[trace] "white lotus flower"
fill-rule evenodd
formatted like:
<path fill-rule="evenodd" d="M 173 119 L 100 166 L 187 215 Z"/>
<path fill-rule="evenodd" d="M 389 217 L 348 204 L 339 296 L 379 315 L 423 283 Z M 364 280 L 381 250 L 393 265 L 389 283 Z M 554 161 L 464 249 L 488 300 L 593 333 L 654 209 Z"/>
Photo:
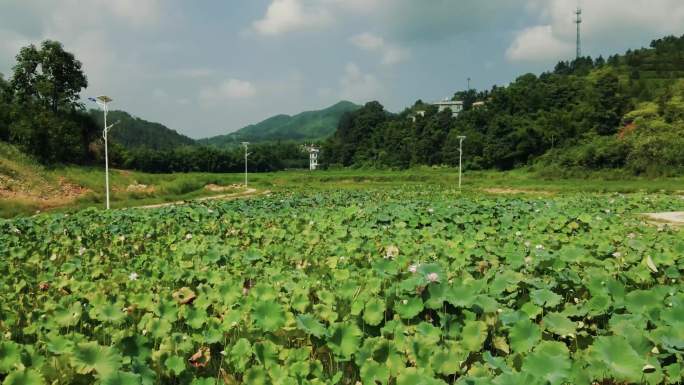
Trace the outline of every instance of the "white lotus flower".
<path fill-rule="evenodd" d="M 544 246 L 540 244 L 539 244 L 534 247 L 538 250 L 543 250 L 544 248 Z"/>
<path fill-rule="evenodd" d="M 414 264 L 409 266 L 408 271 L 412 273 L 416 273 L 419 265 L 418 264 Z"/>
<path fill-rule="evenodd" d="M 79 252 L 79 256 L 83 256 L 85 254 L 86 250 L 86 248 L 84 247 L 80 247 L 78 254 Z"/>
<path fill-rule="evenodd" d="M 193 238 L 192 234 L 188 233 L 187 235 L 186 233 L 185 239 L 188 240 L 192 239 Z"/>
<path fill-rule="evenodd" d="M 618 258 L 622 256 L 623 255 L 619 252 L 614 252 L 612 255 L 613 257 Z"/>
<path fill-rule="evenodd" d="M 137 273 L 135 272 L 131 272 L 129 276 L 129 280 L 134 281 L 136 281 L 138 278 L 139 277 Z"/>

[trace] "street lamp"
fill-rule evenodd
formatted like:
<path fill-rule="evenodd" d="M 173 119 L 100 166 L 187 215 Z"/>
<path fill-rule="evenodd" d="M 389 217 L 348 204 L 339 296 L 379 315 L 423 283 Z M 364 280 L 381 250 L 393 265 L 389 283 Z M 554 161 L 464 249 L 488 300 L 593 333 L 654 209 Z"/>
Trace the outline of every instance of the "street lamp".
<path fill-rule="evenodd" d="M 248 156 L 251 154 L 248 151 L 249 142 L 242 142 L 242 146 L 244 147 L 244 154 L 245 174 L 245 188 L 247 188 L 248 182 Z"/>
<path fill-rule="evenodd" d="M 462 145 L 463 142 L 466 138 L 466 136 L 458 136 L 459 140 L 459 184 L 458 182 L 459 191 L 461 190 L 462 174 L 462 152 L 463 154 Z"/>
<path fill-rule="evenodd" d="M 108 104 L 113 101 L 110 97 L 102 95 L 95 98 L 88 98 L 89 100 L 98 104 L 103 110 L 104 118 L 104 122 L 103 135 L 105 152 L 106 180 L 106 208 L 110 210 L 109 182 L 108 167 L 108 140 L 107 135 L 110 129 L 119 122 L 117 122 L 108 126 L 107 124 Z"/>

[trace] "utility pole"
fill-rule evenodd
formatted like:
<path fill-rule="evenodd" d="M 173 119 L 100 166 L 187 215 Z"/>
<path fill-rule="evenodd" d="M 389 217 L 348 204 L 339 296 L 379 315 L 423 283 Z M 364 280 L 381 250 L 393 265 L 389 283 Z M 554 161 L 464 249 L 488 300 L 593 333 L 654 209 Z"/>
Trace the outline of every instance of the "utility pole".
<path fill-rule="evenodd" d="M 244 184 L 246 189 L 248 185 L 248 156 L 251 154 L 248 151 L 249 142 L 242 142 L 242 146 L 244 147 L 244 155 L 245 175 L 245 180 Z"/>
<path fill-rule="evenodd" d="M 466 136 L 459 136 L 459 184 L 458 182 L 459 191 L 461 190 L 462 180 L 462 152 L 463 154 L 462 146 L 463 142 L 466 138 Z"/>
<path fill-rule="evenodd" d="M 108 137 L 107 135 L 110 129 L 119 122 L 118 121 L 108 126 L 107 124 L 108 104 L 113 101 L 110 97 L 102 95 L 96 98 L 89 98 L 89 100 L 94 102 L 98 104 L 103 110 L 104 118 L 104 123 L 103 134 L 105 154 L 105 166 L 106 170 L 105 174 L 106 184 L 106 209 L 110 209 L 109 177 L 108 168 Z"/>
<path fill-rule="evenodd" d="M 469 76 L 467 79 L 467 90 L 468 92 L 471 88 L 470 85 L 471 79 Z"/>
<path fill-rule="evenodd" d="M 577 26 L 576 47 L 576 59 L 578 59 L 582 56 L 581 47 L 581 33 L 582 13 L 582 9 L 578 6 L 575 12 L 576 16 L 575 22 Z"/>

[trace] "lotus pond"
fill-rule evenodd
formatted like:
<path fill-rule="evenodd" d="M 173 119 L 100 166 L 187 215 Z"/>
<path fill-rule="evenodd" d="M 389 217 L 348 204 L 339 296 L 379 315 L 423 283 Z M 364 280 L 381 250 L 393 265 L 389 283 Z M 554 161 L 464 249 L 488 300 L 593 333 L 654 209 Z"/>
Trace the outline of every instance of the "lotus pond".
<path fill-rule="evenodd" d="M 684 200 L 657 194 L 570 195 L 544 198 L 464 196 L 446 190 L 423 193 L 406 187 L 397 191 L 331 192 L 310 195 L 281 193 L 265 198 L 228 202 L 209 202 L 155 210 L 83 211 L 73 215 L 53 214 L 0 222 L 0 381 L 3 385 L 36 384 L 284 384 L 417 384 L 661 384 L 681 382 L 684 362 L 684 235 L 681 229 L 648 224 L 637 213 L 684 209 Z"/>

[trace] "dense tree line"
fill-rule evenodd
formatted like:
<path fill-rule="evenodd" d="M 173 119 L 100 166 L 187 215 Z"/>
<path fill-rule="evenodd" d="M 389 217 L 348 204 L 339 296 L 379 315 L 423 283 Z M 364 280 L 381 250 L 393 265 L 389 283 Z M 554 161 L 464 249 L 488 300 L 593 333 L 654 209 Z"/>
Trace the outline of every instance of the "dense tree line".
<path fill-rule="evenodd" d="M 54 41 L 45 41 L 38 47 L 32 45 L 22 48 L 17 56 L 12 76 L 6 80 L 0 73 L 0 140 L 14 144 L 45 164 L 73 163 L 78 164 L 101 164 L 103 160 L 103 144 L 101 136 L 102 118 L 99 112 L 87 112 L 80 100 L 80 93 L 87 87 L 88 83 L 80 62 L 59 43 Z M 116 126 L 110 132 L 110 158 L 112 166 L 151 172 L 237 172 L 244 169 L 244 154 L 241 148 L 221 149 L 195 145 L 193 140 L 157 124 L 134 118 L 124 112 L 112 111 L 109 122 L 120 120 L 127 125 L 126 130 L 117 130 Z M 294 142 L 275 142 L 251 147 L 249 162 L 251 171 L 273 171 L 291 168 L 308 168 L 308 155 Z"/>
<path fill-rule="evenodd" d="M 128 169 L 134 169 L 154 173 L 189 172 L 214 172 L 218 173 L 233 172 L 240 172 L 244 170 L 244 152 L 243 148 L 223 149 L 207 146 L 186 146 L 165 150 L 154 150 L 146 148 L 139 148 L 127 151 L 119 146 L 114 152 L 114 161 L 115 166 Z M 288 169 L 297 169 L 308 168 L 308 154 L 303 151 L 300 145 L 290 142 L 284 143 L 261 144 L 250 146 L 248 161 L 250 172 L 267 172 Z"/>
<path fill-rule="evenodd" d="M 417 101 L 413 106 L 398 114 L 387 113 L 379 102 L 368 103 L 361 109 L 343 116 L 336 132 L 323 146 L 322 161 L 327 166 L 363 166 L 404 168 L 419 165 L 457 165 L 459 157 L 459 136 L 465 135 L 464 160 L 471 169 L 509 169 L 543 160 L 542 164 L 559 166 L 557 154 L 572 153 L 575 167 L 587 169 L 613 168 L 629 166 L 628 159 L 641 158 L 641 166 L 629 167 L 635 172 L 663 173 L 677 169 L 684 159 L 684 151 L 667 142 L 663 142 L 663 150 L 652 154 L 668 153 L 672 167 L 665 168 L 648 165 L 647 157 L 635 155 L 640 147 L 627 142 L 623 134 L 625 126 L 640 124 L 632 119 L 626 122 L 629 113 L 646 102 L 656 102 L 664 119 L 664 105 L 676 104 L 679 93 L 676 79 L 684 78 L 684 38 L 669 37 L 652 42 L 650 49 L 630 51 L 624 56 L 612 56 L 608 60 L 585 58 L 559 63 L 554 70 L 540 75 L 528 74 L 522 76 L 506 87 L 496 87 L 484 92 L 469 90 L 455 94 L 453 100 L 464 100 L 464 110 L 454 119 L 449 111 L 438 112 L 436 107 Z M 683 133 L 683 122 L 670 119 L 668 126 L 637 137 L 651 138 L 664 132 L 673 137 Z M 592 148 L 596 151 L 605 151 L 605 158 L 582 152 L 580 148 Z M 593 157 L 593 161 L 583 161 L 583 157 Z M 612 154 L 623 148 L 623 154 Z"/>
<path fill-rule="evenodd" d="M 93 160 L 88 147 L 97 136 L 95 125 L 88 115 L 84 113 L 79 98 L 80 91 L 88 86 L 87 79 L 81 69 L 81 64 L 72 54 L 65 51 L 59 42 L 47 40 L 38 47 L 32 45 L 22 48 L 16 58 L 17 62 L 13 69 L 12 77 L 6 81 L 0 75 L 0 139 L 15 144 L 44 163 L 64 162 L 83 163 Z"/>

